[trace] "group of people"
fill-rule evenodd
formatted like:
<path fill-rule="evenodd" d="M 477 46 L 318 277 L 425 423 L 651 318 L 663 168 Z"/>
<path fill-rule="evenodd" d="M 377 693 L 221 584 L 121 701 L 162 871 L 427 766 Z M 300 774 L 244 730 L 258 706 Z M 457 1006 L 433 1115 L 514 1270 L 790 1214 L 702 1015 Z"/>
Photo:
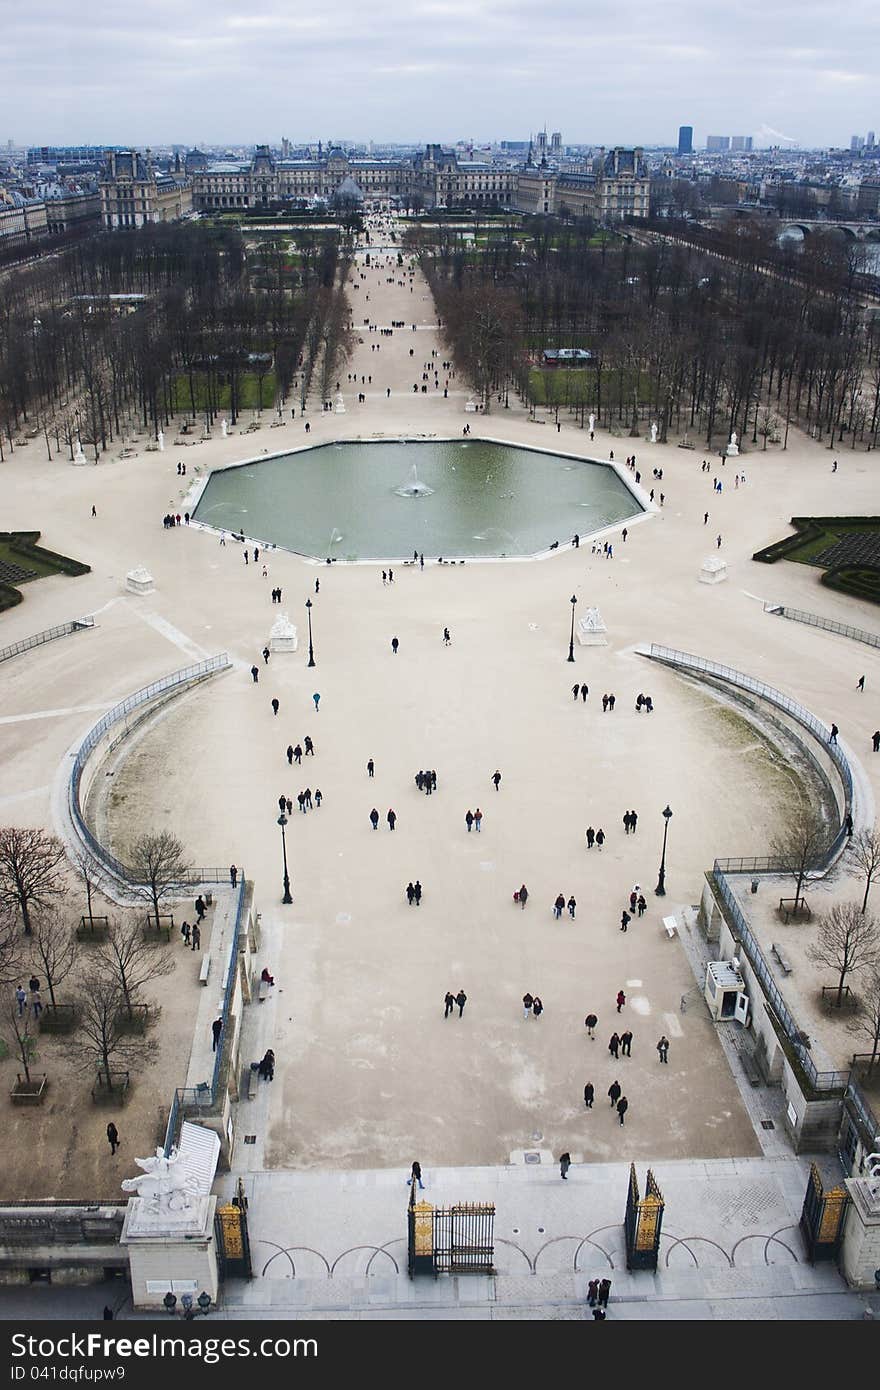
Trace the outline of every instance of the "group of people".
<path fill-rule="evenodd" d="M 568 898 L 567 903 L 563 893 L 561 891 L 557 896 L 554 903 L 554 915 L 557 920 L 561 919 L 563 912 L 567 906 L 570 918 L 575 919 L 576 901 L 573 895 Z"/>
<path fill-rule="evenodd" d="M 450 990 L 446 992 L 444 1002 L 445 1008 L 444 1019 L 452 1013 L 455 1005 L 459 1007 L 459 1017 L 462 1017 L 464 1008 L 467 1001 L 467 996 L 462 988 L 457 995 L 453 996 Z"/>
<path fill-rule="evenodd" d="M 295 760 L 297 765 L 301 765 L 302 756 L 314 756 L 315 753 L 313 740 L 310 735 L 305 735 L 303 741 L 303 746 L 298 742 L 296 746 L 288 745 L 286 752 L 288 764 L 292 765 Z"/>
<path fill-rule="evenodd" d="M 411 907 L 414 903 L 420 906 L 422 895 L 422 887 L 418 878 L 414 884 L 411 880 L 408 884 L 405 891 L 408 902 Z"/>
<path fill-rule="evenodd" d="M 543 1004 L 539 996 L 526 992 L 522 1000 L 524 1012 L 524 1018 L 527 1019 L 531 1016 L 536 1019 L 540 1017 L 544 1010 Z"/>
<path fill-rule="evenodd" d="M 415 784 L 419 790 L 430 796 L 437 788 L 437 777 L 436 770 L 419 770 L 414 777 Z"/>
<path fill-rule="evenodd" d="M 305 814 L 312 809 L 320 809 L 323 798 L 322 791 L 318 787 L 314 793 L 308 787 L 297 794 L 297 803 L 301 813 Z M 283 814 L 292 815 L 293 800 L 283 795 L 278 798 L 279 811 Z"/>
<path fill-rule="evenodd" d="M 469 808 L 465 815 L 465 821 L 468 833 L 473 829 L 480 833 L 483 813 L 478 806 L 476 811 L 472 813 Z"/>
<path fill-rule="evenodd" d="M 393 831 L 396 825 L 397 815 L 393 808 L 389 808 L 386 817 L 389 830 Z M 379 821 L 379 811 L 374 807 L 371 811 L 369 817 L 373 830 L 377 830 Z"/>
<path fill-rule="evenodd" d="M 636 699 L 635 708 L 635 712 L 641 712 L 643 708 L 648 712 L 653 712 L 654 707 L 652 697 L 639 693 Z"/>

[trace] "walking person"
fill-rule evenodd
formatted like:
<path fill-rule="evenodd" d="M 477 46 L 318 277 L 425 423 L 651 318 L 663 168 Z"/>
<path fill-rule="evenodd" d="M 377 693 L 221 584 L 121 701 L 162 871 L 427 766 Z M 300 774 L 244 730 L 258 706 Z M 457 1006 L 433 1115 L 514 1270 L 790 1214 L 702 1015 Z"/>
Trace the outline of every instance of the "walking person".
<path fill-rule="evenodd" d="M 659 1056 L 660 1063 L 668 1064 L 668 1057 L 669 1041 L 664 1034 L 657 1044 L 657 1049 Z"/>
<path fill-rule="evenodd" d="M 15 990 L 15 997 L 18 1009 L 18 1018 L 23 1016 L 27 1000 L 27 994 L 22 985 L 20 983 Z"/>
<path fill-rule="evenodd" d="M 106 1135 L 111 1148 L 111 1155 L 115 1155 L 116 1151 L 120 1147 L 118 1131 L 115 1123 L 111 1121 L 106 1125 Z"/>
<path fill-rule="evenodd" d="M 609 1088 L 607 1093 L 609 1097 L 611 1106 L 613 1109 L 616 1105 L 618 1100 L 621 1095 L 621 1088 L 618 1081 L 615 1079 Z"/>
<path fill-rule="evenodd" d="M 237 867 L 234 863 L 230 865 L 230 883 L 233 888 L 237 887 L 237 878 L 238 872 Z"/>
<path fill-rule="evenodd" d="M 623 1126 L 625 1114 L 628 1108 L 628 1101 L 625 1096 L 621 1096 L 616 1105 L 620 1125 Z"/>
<path fill-rule="evenodd" d="M 593 1013 L 589 1013 L 585 1019 L 585 1026 L 587 1030 L 587 1035 L 591 1040 L 595 1040 L 595 1030 L 598 1021 L 597 1016 Z"/>
<path fill-rule="evenodd" d="M 472 813 L 470 809 L 468 809 L 465 816 L 465 820 L 467 828 L 468 833 L 472 832 L 471 831 L 474 818 Z"/>
<path fill-rule="evenodd" d="M 865 685 L 865 675 L 862 675 L 859 679 L 857 683 L 857 689 L 862 693 L 864 693 Z"/>
<path fill-rule="evenodd" d="M 614 1059 L 617 1060 L 619 1051 L 620 1042 L 620 1038 L 616 1031 L 612 1035 L 609 1041 L 608 1048 L 609 1052 Z"/>
<path fill-rule="evenodd" d="M 643 916 L 647 906 L 647 904 L 643 894 L 640 894 L 637 900 L 637 908 L 639 919 Z"/>
<path fill-rule="evenodd" d="M 393 654 L 397 654 L 399 647 L 399 640 L 395 635 L 391 640 L 391 647 Z"/>
<path fill-rule="evenodd" d="M 544 1011 L 544 1007 L 540 997 L 535 996 L 533 1000 L 532 1008 L 533 1018 L 538 1019 Z"/>
<path fill-rule="evenodd" d="M 616 999 L 616 1004 L 617 1012 L 620 1013 L 626 1001 L 625 992 L 621 989 L 618 993 Z"/>
<path fill-rule="evenodd" d="M 620 930 L 625 933 L 628 929 L 628 925 L 631 919 L 630 914 L 625 910 L 623 910 L 621 916 Z"/>
<path fill-rule="evenodd" d="M 515 901 L 518 901 L 520 906 L 524 910 L 529 895 L 526 885 L 522 884 L 518 892 L 514 894 Z"/>
<path fill-rule="evenodd" d="M 631 1057 L 631 1048 L 633 1036 L 632 1032 L 628 1030 L 620 1034 L 621 1055 Z"/>
<path fill-rule="evenodd" d="M 595 832 L 591 825 L 585 832 L 586 838 L 587 848 L 592 849 L 595 839 Z"/>
<path fill-rule="evenodd" d="M 259 668 L 254 664 L 251 669 L 251 673 L 252 677 L 254 683 L 258 683 L 259 679 Z"/>
<path fill-rule="evenodd" d="M 314 756 L 314 747 L 312 738 L 307 734 L 304 738 L 304 752 L 305 756 Z"/>
<path fill-rule="evenodd" d="M 481 833 L 482 813 L 481 809 L 478 806 L 474 814 L 474 828 L 477 833 Z"/>
<path fill-rule="evenodd" d="M 604 1277 L 599 1284 L 598 1289 L 598 1301 L 601 1308 L 607 1308 L 611 1287 L 611 1281 Z"/>
<path fill-rule="evenodd" d="M 422 886 L 419 880 L 417 879 L 414 885 L 414 892 L 416 905 L 420 906 L 422 895 Z"/>
<path fill-rule="evenodd" d="M 375 765 L 372 756 L 368 761 L 366 765 L 369 777 L 372 778 L 374 777 L 374 771 Z"/>
<path fill-rule="evenodd" d="M 191 948 L 193 952 L 200 950 L 201 942 L 201 934 L 199 924 L 193 924 L 191 930 Z"/>
<path fill-rule="evenodd" d="M 559 920 L 565 907 L 565 900 L 564 896 L 561 892 L 557 897 L 554 904 L 554 910 L 555 918 Z"/>
<path fill-rule="evenodd" d="M 586 1109 L 590 1109 L 593 1107 L 594 1099 L 594 1088 L 593 1084 L 589 1082 L 585 1084 L 584 1091 L 584 1103 Z"/>
<path fill-rule="evenodd" d="M 523 997 L 522 1001 L 524 1010 L 524 1020 L 526 1020 L 530 1017 L 534 1000 L 530 992 L 526 992 Z"/>
<path fill-rule="evenodd" d="M 270 655 L 270 650 L 267 645 L 263 650 L 262 653 L 264 664 L 268 664 L 269 659 Z"/>
<path fill-rule="evenodd" d="M 467 997 L 463 989 L 460 989 L 459 992 L 455 998 L 455 1002 L 459 1008 L 459 1017 L 462 1017 L 464 1008 L 467 1001 Z"/>
<path fill-rule="evenodd" d="M 589 1281 L 587 1295 L 587 1302 L 589 1307 L 593 1308 L 597 1307 L 599 1291 L 599 1279 L 593 1279 Z"/>
<path fill-rule="evenodd" d="M 455 999 L 451 992 L 447 990 L 444 1002 L 445 1006 L 444 1019 L 448 1017 L 453 1010 L 455 1005 Z"/>
<path fill-rule="evenodd" d="M 373 831 L 377 830 L 379 821 L 379 815 L 378 810 L 374 807 L 371 811 L 369 817 Z"/>
<path fill-rule="evenodd" d="M 568 1171 L 571 1165 L 571 1156 L 567 1151 L 560 1155 L 560 1175 L 563 1180 L 567 1180 Z"/>
<path fill-rule="evenodd" d="M 394 831 L 397 817 L 395 811 L 391 808 L 389 808 L 386 818 L 390 832 Z"/>
<path fill-rule="evenodd" d="M 185 947 L 190 947 L 191 928 L 189 923 L 184 920 L 181 926 L 181 934 Z"/>
<path fill-rule="evenodd" d="M 223 1022 L 222 1017 L 218 1017 L 213 1022 L 211 1026 L 212 1030 L 212 1052 L 216 1052 L 220 1038 L 223 1026 Z"/>
<path fill-rule="evenodd" d="M 605 841 L 605 835 L 604 830 L 600 828 L 596 833 L 595 838 L 595 842 L 598 850 L 601 851 Z"/>
<path fill-rule="evenodd" d="M 277 697 L 271 700 L 271 705 L 273 710 L 273 714 L 277 717 L 280 707 L 280 703 Z"/>
<path fill-rule="evenodd" d="M 319 712 L 320 694 L 321 693 L 315 692 L 312 697 L 314 702 L 315 708 L 315 713 Z"/>
<path fill-rule="evenodd" d="M 420 1189 L 424 1190 L 424 1184 L 422 1180 L 420 1164 L 418 1161 L 413 1161 L 411 1168 L 411 1174 L 407 1181 L 407 1185 L 411 1185 L 416 1181 Z"/>
<path fill-rule="evenodd" d="M 199 925 L 203 921 L 206 911 L 206 905 L 200 893 L 195 900 L 194 907 L 197 914 Z"/>
<path fill-rule="evenodd" d="M 837 738 L 839 731 L 837 724 L 832 722 L 828 742 L 831 743 L 837 744 Z"/>
<path fill-rule="evenodd" d="M 580 691 L 580 682 L 576 682 L 572 687 L 572 691 L 574 700 L 576 701 L 579 695 Z"/>
<path fill-rule="evenodd" d="M 576 901 L 572 894 L 569 898 L 567 905 L 569 914 L 572 921 L 575 917 L 576 907 Z"/>
<path fill-rule="evenodd" d="M 294 753 L 294 749 L 292 745 L 288 745 L 286 752 L 286 754 L 289 765 L 292 765 L 293 761 Z"/>
<path fill-rule="evenodd" d="M 502 776 L 499 770 L 496 770 L 491 779 L 494 784 L 496 792 L 499 790 L 500 783 L 502 779 Z"/>
<path fill-rule="evenodd" d="M 409 905 L 412 906 L 415 898 L 415 892 L 413 884 L 411 880 L 407 885 L 405 892 Z"/>
<path fill-rule="evenodd" d="M 303 756 L 303 751 L 302 747 L 299 743 L 292 749 L 293 757 L 297 765 L 301 765 L 301 761 Z"/>

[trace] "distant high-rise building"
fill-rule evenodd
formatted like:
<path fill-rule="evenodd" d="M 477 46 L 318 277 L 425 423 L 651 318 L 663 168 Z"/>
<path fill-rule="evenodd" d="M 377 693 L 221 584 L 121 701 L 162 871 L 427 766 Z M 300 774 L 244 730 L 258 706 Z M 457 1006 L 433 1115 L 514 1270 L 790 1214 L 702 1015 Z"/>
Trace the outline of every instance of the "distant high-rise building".
<path fill-rule="evenodd" d="M 860 151 L 863 147 L 863 138 L 855 133 L 851 138 L 850 147 L 851 151 L 854 152 Z"/>
<path fill-rule="evenodd" d="M 730 136 L 707 135 L 706 148 L 707 152 L 727 152 L 730 147 Z"/>
<path fill-rule="evenodd" d="M 730 147 L 731 151 L 738 151 L 740 152 L 752 150 L 752 136 L 731 136 Z"/>
<path fill-rule="evenodd" d="M 693 126 L 682 126 L 679 128 L 678 141 L 678 155 L 692 154 L 693 150 Z"/>
<path fill-rule="evenodd" d="M 871 130 L 867 132 L 866 147 L 872 149 L 875 147 L 875 132 Z"/>

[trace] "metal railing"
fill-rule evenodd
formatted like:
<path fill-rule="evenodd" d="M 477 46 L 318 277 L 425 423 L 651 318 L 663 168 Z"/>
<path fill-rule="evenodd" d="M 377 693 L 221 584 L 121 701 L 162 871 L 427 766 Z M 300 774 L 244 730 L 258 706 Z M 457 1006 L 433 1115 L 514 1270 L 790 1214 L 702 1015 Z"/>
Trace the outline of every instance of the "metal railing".
<path fill-rule="evenodd" d="M 176 1088 L 173 1098 L 166 1129 L 165 1142 L 166 1157 L 177 1141 L 182 1118 L 187 1111 L 212 1108 L 216 1103 L 224 1061 L 225 1043 L 228 1036 L 228 1022 L 238 969 L 239 944 L 244 915 L 245 893 L 245 878 L 242 870 L 236 890 L 237 896 L 235 918 L 221 1013 L 222 1021 L 221 1042 L 216 1051 L 212 1079 L 209 1087 L 190 1087 Z"/>
<path fill-rule="evenodd" d="M 819 1072 L 802 1040 L 802 1033 L 779 990 L 772 971 L 765 958 L 758 943 L 747 922 L 721 864 L 729 861 L 716 860 L 712 872 L 713 881 L 729 915 L 728 919 L 771 1006 L 811 1087 L 817 1091 L 841 1091 L 847 1086 L 850 1075 L 849 1070 Z"/>
<path fill-rule="evenodd" d="M 99 862 L 114 877 L 125 883 L 137 882 L 138 878 L 135 872 L 116 858 L 93 834 L 86 823 L 80 803 L 80 790 L 83 772 L 91 754 L 107 732 L 133 712 L 141 709 L 156 699 L 203 680 L 230 665 L 228 654 L 222 653 L 199 664 L 182 669 L 135 692 L 109 710 L 88 732 L 76 752 L 68 783 L 68 802 L 70 814 L 78 833 Z M 228 876 L 228 870 L 192 870 L 185 881 L 192 883 L 222 881 Z M 195 877 L 203 872 L 210 872 L 218 877 Z"/>
<path fill-rule="evenodd" d="M 84 617 L 80 619 L 70 621 L 40 632 L 0 649 L 0 663 L 33 648 L 71 634 L 77 631 L 85 630 L 94 626 L 94 619 L 90 617 Z"/>
<path fill-rule="evenodd" d="M 765 612 L 826 630 L 880 649 L 880 635 L 844 624 L 804 611 L 791 608 L 784 605 L 765 602 L 763 608 Z"/>
<path fill-rule="evenodd" d="M 839 774 L 844 794 L 844 812 L 837 833 L 816 867 L 827 868 L 837 859 L 848 838 L 845 819 L 851 813 L 853 800 L 853 777 L 847 758 L 837 742 L 830 742 L 830 729 L 806 708 L 774 688 L 737 670 L 694 655 L 652 643 L 649 654 L 651 658 L 676 668 L 708 675 L 751 693 L 782 710 L 817 738 Z"/>

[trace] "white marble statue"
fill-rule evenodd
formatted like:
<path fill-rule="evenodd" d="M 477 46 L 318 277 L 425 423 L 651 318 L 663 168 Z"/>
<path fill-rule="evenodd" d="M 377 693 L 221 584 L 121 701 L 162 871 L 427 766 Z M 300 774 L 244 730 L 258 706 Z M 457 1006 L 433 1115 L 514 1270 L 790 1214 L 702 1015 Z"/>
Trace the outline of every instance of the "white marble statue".
<path fill-rule="evenodd" d="M 592 434 L 594 432 L 595 422 L 596 418 L 594 413 L 591 412 L 589 416 L 589 429 Z"/>
<path fill-rule="evenodd" d="M 606 626 L 601 617 L 600 610 L 596 607 L 588 607 L 582 621 L 582 626 L 585 631 L 606 631 Z"/>
<path fill-rule="evenodd" d="M 160 452 L 164 452 L 164 432 L 160 429 L 157 434 L 157 438 L 158 448 Z"/>
<path fill-rule="evenodd" d="M 726 449 L 726 457 L 735 457 L 739 455 L 739 451 L 736 432 L 735 431 L 731 433 L 729 442 Z"/>
<path fill-rule="evenodd" d="M 650 441 L 653 445 L 657 443 L 658 428 L 656 422 L 652 422 L 650 428 Z"/>
<path fill-rule="evenodd" d="M 227 429 L 228 429 L 226 416 L 221 419 L 221 432 L 224 439 L 227 437 Z"/>
<path fill-rule="evenodd" d="M 121 1182 L 122 1191 L 136 1194 L 141 1198 L 153 1199 L 156 1209 L 179 1210 L 189 1208 L 191 1196 L 198 1195 L 199 1187 L 197 1178 L 189 1175 L 178 1166 L 179 1152 L 175 1147 L 167 1158 L 162 1147 L 157 1147 L 154 1157 L 143 1159 L 135 1158 L 136 1164 L 144 1170 L 142 1175 Z"/>
<path fill-rule="evenodd" d="M 87 461 L 82 448 L 81 440 L 77 437 L 73 462 L 77 464 L 82 464 Z"/>

